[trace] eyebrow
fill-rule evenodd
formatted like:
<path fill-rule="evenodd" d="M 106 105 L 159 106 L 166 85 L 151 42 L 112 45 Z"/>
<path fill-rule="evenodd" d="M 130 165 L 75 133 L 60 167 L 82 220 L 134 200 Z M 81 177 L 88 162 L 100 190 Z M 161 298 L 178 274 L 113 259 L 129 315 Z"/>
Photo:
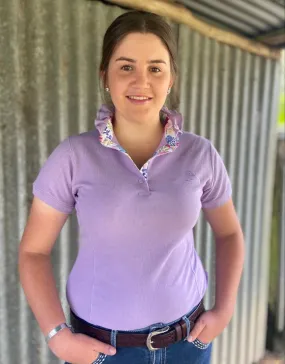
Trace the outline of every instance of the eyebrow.
<path fill-rule="evenodd" d="M 116 59 L 116 61 L 126 61 L 132 63 L 136 63 L 136 60 L 130 58 L 124 57 L 118 57 L 120 58 Z M 147 62 L 149 63 L 162 63 L 166 64 L 166 62 L 160 59 L 155 59 L 157 60 L 151 60 Z"/>

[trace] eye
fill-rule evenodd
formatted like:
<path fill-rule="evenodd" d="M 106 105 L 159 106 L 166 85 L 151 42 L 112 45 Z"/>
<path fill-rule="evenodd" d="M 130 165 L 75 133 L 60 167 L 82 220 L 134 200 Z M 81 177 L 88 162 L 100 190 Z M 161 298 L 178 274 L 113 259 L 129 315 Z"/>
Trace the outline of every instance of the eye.
<path fill-rule="evenodd" d="M 160 69 L 156 67 L 152 67 L 151 69 L 153 73 L 158 73 L 162 71 Z"/>
<path fill-rule="evenodd" d="M 131 69 L 129 68 L 133 68 L 129 65 L 125 65 L 121 67 L 121 69 L 127 71 Z M 127 68 L 129 69 L 126 69 Z"/>

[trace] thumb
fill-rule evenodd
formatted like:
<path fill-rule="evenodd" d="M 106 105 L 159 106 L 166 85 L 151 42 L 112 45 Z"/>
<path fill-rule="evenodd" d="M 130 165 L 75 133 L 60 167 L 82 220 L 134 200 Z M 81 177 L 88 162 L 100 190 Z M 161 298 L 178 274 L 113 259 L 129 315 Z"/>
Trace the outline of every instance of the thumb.
<path fill-rule="evenodd" d="M 95 339 L 95 343 L 94 340 L 93 338 L 93 343 L 95 350 L 104 354 L 110 355 L 114 355 L 116 353 L 116 349 L 112 346 L 101 341 Z"/>
<path fill-rule="evenodd" d="M 92 348 L 92 350 L 94 350 L 101 353 L 109 355 L 113 355 L 116 353 L 116 349 L 112 346 L 101 341 L 95 338 L 89 337 L 91 336 L 84 335 L 86 340 L 88 341 Z"/>
<path fill-rule="evenodd" d="M 187 340 L 190 342 L 194 341 L 199 335 L 203 330 L 205 328 L 206 324 L 203 318 L 201 316 L 201 318 L 197 320 L 193 329 L 191 330 L 190 335 Z"/>

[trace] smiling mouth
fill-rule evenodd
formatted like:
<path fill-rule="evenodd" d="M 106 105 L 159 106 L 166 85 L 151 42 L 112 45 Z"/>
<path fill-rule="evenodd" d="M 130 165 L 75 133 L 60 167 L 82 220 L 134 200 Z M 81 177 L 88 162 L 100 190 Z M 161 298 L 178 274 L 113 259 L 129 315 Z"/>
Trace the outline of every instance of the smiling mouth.
<path fill-rule="evenodd" d="M 144 101 L 151 100 L 152 98 L 145 96 L 126 96 L 127 98 L 131 100 Z"/>

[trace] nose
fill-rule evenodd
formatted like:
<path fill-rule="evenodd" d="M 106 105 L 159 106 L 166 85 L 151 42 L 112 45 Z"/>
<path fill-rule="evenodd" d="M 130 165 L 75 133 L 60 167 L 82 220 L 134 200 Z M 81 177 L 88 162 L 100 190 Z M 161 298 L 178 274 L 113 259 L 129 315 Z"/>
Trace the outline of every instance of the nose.
<path fill-rule="evenodd" d="M 141 87 L 141 88 L 145 87 L 145 88 L 149 86 L 149 76 L 146 70 L 137 70 L 135 74 L 135 84 L 137 87 Z"/>

